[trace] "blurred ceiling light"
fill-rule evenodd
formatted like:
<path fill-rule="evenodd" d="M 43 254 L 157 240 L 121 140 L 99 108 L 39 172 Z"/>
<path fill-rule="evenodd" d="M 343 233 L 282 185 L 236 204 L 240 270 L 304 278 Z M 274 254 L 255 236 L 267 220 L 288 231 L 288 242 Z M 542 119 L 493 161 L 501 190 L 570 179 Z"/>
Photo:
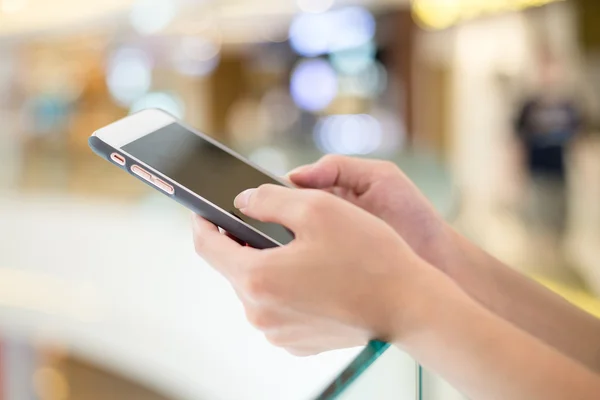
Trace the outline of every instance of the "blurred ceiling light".
<path fill-rule="evenodd" d="M 290 43 L 292 47 L 298 54 L 309 57 L 317 56 L 327 53 L 330 47 L 329 41 L 334 27 L 331 25 L 327 14 L 299 14 L 292 22 L 289 33 Z"/>
<path fill-rule="evenodd" d="M 0 3 L 0 13 L 8 14 L 12 14 L 17 13 L 25 9 L 29 0 L 2 0 Z"/>
<path fill-rule="evenodd" d="M 199 36 L 194 36 L 192 37 L 186 37 L 181 40 L 181 49 L 184 54 L 191 59 L 203 61 L 209 60 L 214 58 L 220 53 L 220 45 L 207 38 Z"/>
<path fill-rule="evenodd" d="M 309 57 L 313 57 L 335 51 L 339 51 L 360 46 L 374 38 L 376 23 L 372 14 L 366 8 L 355 6 L 357 7 L 347 7 L 319 14 L 304 13 L 297 16 L 292 22 L 290 29 L 290 42 L 293 49 L 299 54 Z"/>
<path fill-rule="evenodd" d="M 39 399 L 66 400 L 70 397 L 70 387 L 68 381 L 63 373 L 52 367 L 42 367 L 35 371 L 33 377 L 33 386 L 35 393 Z"/>
<path fill-rule="evenodd" d="M 332 64 L 338 72 L 345 74 L 356 74 L 367 68 L 375 61 L 376 47 L 374 43 L 370 40 L 359 46 L 354 48 L 333 52 L 330 57 Z"/>
<path fill-rule="evenodd" d="M 306 111 L 315 112 L 321 111 L 327 107 L 335 98 L 338 92 L 338 80 L 335 71 L 327 61 L 320 59 L 311 59 L 300 62 L 292 72 L 290 89 L 292 97 L 297 106 Z"/>
<path fill-rule="evenodd" d="M 565 0 L 413 0 L 412 7 L 414 19 L 424 27 L 431 29 L 445 29 L 461 21 L 469 20 L 478 16 L 487 15 L 491 15 L 497 13 L 542 6 L 547 4 Z"/>
<path fill-rule="evenodd" d="M 200 36 L 184 37 L 180 43 L 174 54 L 174 61 L 175 67 L 181 74 L 192 76 L 205 76 L 210 74 L 218 65 L 220 61 L 220 45 L 213 40 Z"/>
<path fill-rule="evenodd" d="M 116 51 L 109 60 L 107 76 L 107 85 L 112 96 L 121 106 L 128 106 L 149 91 L 152 83 L 152 62 L 149 56 L 145 52 L 140 49 L 128 48 L 123 48 Z"/>
<path fill-rule="evenodd" d="M 378 62 L 374 62 L 356 74 L 343 75 L 339 78 L 340 86 L 340 94 L 343 95 L 373 98 L 380 95 L 386 90 L 388 78 L 387 72 L 384 66 Z"/>
<path fill-rule="evenodd" d="M 137 32 L 143 35 L 149 35 L 158 33 L 167 27 L 173 20 L 177 14 L 178 8 L 178 4 L 177 0 L 136 0 L 132 7 L 130 16 L 131 24 Z"/>
<path fill-rule="evenodd" d="M 279 26 L 271 24 L 262 24 L 260 31 L 261 36 L 263 40 L 270 42 L 277 43 L 283 43 L 289 39 L 289 34 L 287 26 Z"/>
<path fill-rule="evenodd" d="M 325 117 L 318 122 L 314 130 L 314 138 L 317 145 L 322 152 L 349 155 L 364 155 L 372 153 L 378 150 L 382 143 L 383 134 L 381 125 L 379 121 L 370 115 L 361 114 L 359 115 L 333 115 Z"/>
<path fill-rule="evenodd" d="M 152 92 L 135 101 L 131 107 L 130 114 L 136 113 L 145 109 L 154 108 L 163 110 L 169 113 L 179 119 L 183 119 L 185 111 L 184 102 L 175 94 L 163 92 Z"/>
<path fill-rule="evenodd" d="M 406 141 L 406 131 L 404 123 L 398 113 L 393 112 L 386 108 L 375 106 L 370 113 L 380 123 L 382 134 L 382 141 L 377 153 L 382 156 L 392 156 L 403 148 Z"/>
<path fill-rule="evenodd" d="M 301 11 L 311 13 L 322 13 L 328 11 L 334 4 L 335 0 L 297 0 L 298 7 Z"/>
<path fill-rule="evenodd" d="M 284 176 L 289 170 L 289 160 L 286 154 L 280 149 L 275 147 L 265 146 L 267 147 L 262 147 L 256 150 L 249 155 L 249 159 L 257 165 L 271 173 L 277 176 Z"/>
<path fill-rule="evenodd" d="M 365 8 L 356 6 L 357 7 L 348 7 L 335 11 L 336 18 L 334 22 L 336 26 L 335 36 L 331 39 L 331 51 L 336 51 L 353 48 L 362 45 L 375 37 L 376 24 L 374 16 Z"/>

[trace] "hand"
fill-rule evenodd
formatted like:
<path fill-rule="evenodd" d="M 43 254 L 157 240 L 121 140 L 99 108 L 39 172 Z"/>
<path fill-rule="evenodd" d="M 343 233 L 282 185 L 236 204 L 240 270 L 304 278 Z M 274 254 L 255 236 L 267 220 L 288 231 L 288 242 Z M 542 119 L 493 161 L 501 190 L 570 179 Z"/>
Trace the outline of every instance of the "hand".
<path fill-rule="evenodd" d="M 274 249 L 258 250 L 242 246 L 218 232 L 215 226 L 197 216 L 194 220 L 194 240 L 197 253 L 223 274 L 232 284 L 244 304 L 249 321 L 264 332 L 269 341 L 297 355 L 310 355 L 329 350 L 363 344 L 374 338 L 396 342 L 417 327 L 425 298 L 432 293 L 443 293 L 441 287 L 447 285 L 446 277 L 420 259 L 386 223 L 355 206 L 322 191 L 293 189 L 270 185 L 266 185 L 254 190 L 247 191 L 236 198 L 235 205 L 247 216 L 266 222 L 279 223 L 295 232 L 296 238 L 290 245 Z"/>
<path fill-rule="evenodd" d="M 358 159 L 334 155 L 328 155 L 315 164 L 296 169 L 289 174 L 290 181 L 299 187 L 325 190 L 363 209 L 385 221 L 399 234 L 418 255 L 436 267 L 443 269 L 449 253 L 455 251 L 453 246 L 454 232 L 445 222 L 419 190 L 401 171 L 395 164 L 387 161 Z"/>

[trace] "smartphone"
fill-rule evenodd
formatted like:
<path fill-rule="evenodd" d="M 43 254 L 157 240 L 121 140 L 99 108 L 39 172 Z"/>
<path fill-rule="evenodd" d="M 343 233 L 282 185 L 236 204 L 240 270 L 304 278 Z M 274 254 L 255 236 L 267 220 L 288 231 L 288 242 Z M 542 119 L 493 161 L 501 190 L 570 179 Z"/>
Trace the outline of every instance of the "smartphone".
<path fill-rule="evenodd" d="M 294 239 L 293 233 L 281 225 L 261 222 L 237 212 L 233 205 L 234 198 L 244 190 L 265 184 L 288 185 L 210 137 L 189 127 L 164 111 L 153 109 L 148 109 L 126 117 L 97 131 L 89 138 L 89 146 L 100 156 L 213 223 L 250 246 L 259 249 L 271 248 L 287 244 Z"/>
<path fill-rule="evenodd" d="M 162 110 L 148 109 L 129 116 L 96 131 L 89 139 L 89 144 L 93 151 L 110 162 L 220 227 L 243 242 L 257 249 L 271 248 L 288 244 L 294 239 L 293 233 L 281 225 L 258 221 L 237 212 L 233 205 L 234 198 L 244 190 L 266 184 L 273 184 L 292 187 L 287 183 L 268 173 L 217 141 L 190 127 Z M 388 343 L 373 341 L 347 359 L 340 358 L 341 373 L 334 382 L 330 382 L 316 399 L 321 400 L 335 399 L 375 361 L 388 349 Z M 312 390 L 311 385 L 320 385 L 325 382 L 306 382 L 306 390 Z"/>

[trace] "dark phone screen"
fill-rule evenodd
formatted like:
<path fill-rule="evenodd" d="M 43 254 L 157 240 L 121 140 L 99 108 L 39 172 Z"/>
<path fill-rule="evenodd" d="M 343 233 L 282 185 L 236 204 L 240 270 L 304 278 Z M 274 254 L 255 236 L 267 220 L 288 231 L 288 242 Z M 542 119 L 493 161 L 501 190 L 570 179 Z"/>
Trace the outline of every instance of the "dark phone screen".
<path fill-rule="evenodd" d="M 204 139 L 177 123 L 173 123 L 132 142 L 124 146 L 123 150 L 205 199 L 236 216 L 271 238 L 282 244 L 286 244 L 293 240 L 293 235 L 281 225 L 260 222 L 235 211 L 233 201 L 238 194 L 247 189 L 257 187 L 263 184 L 281 184 L 248 164 Z"/>

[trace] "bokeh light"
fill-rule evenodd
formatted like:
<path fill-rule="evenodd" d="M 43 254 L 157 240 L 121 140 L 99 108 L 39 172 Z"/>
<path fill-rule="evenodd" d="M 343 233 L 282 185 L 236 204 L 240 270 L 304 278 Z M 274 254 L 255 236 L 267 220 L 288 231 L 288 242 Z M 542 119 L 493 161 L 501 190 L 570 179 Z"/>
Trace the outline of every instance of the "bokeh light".
<path fill-rule="evenodd" d="M 360 46 L 370 41 L 375 35 L 376 22 L 372 14 L 363 7 L 346 7 L 340 9 L 318 14 L 302 13 L 295 17 L 290 27 L 290 43 L 292 47 L 298 54 L 309 57 L 313 57 L 331 52 L 349 49 Z"/>
<path fill-rule="evenodd" d="M 112 96 L 121 106 L 128 106 L 149 91 L 152 83 L 152 62 L 149 56 L 145 52 L 140 49 L 130 48 L 123 48 L 116 51 L 108 62 L 107 85 Z"/>
<path fill-rule="evenodd" d="M 290 170 L 289 160 L 285 152 L 278 148 L 270 146 L 263 147 L 260 147 L 249 155 L 249 159 L 257 165 L 277 176 L 283 176 Z"/>
<path fill-rule="evenodd" d="M 187 37 L 182 38 L 178 46 L 174 52 L 173 61 L 176 70 L 184 75 L 193 76 L 206 76 L 213 72 L 220 62 L 220 44 L 213 40 L 205 37 L 197 36 Z"/>
<path fill-rule="evenodd" d="M 299 54 L 308 57 L 312 57 L 324 54 L 328 52 L 330 47 L 330 38 L 334 28 L 331 24 L 328 14 L 299 14 L 292 22 L 290 29 L 289 38 L 292 48 Z"/>
<path fill-rule="evenodd" d="M 377 152 L 378 155 L 383 156 L 391 156 L 402 150 L 406 142 L 407 137 L 405 124 L 402 118 L 395 112 L 382 106 L 375 106 L 372 110 L 370 114 L 374 118 L 380 123 L 382 134 L 382 139 L 381 144 Z"/>
<path fill-rule="evenodd" d="M 335 0 L 297 0 L 298 7 L 301 11 L 311 13 L 322 13 L 328 11 L 334 4 Z"/>
<path fill-rule="evenodd" d="M 382 127 L 379 121 L 372 116 L 364 114 L 356 115 L 333 115 L 322 118 L 315 127 L 314 134 L 315 141 L 320 150 L 325 153 L 330 153 L 350 155 L 363 155 L 370 154 L 378 150 L 382 143 L 383 136 Z"/>
<path fill-rule="evenodd" d="M 69 105 L 63 98 L 51 95 L 44 95 L 31 98 L 24 105 L 22 117 L 22 122 L 29 135 L 36 136 L 43 136 L 54 133 L 64 128 L 67 123 L 69 112 Z"/>
<path fill-rule="evenodd" d="M 366 9 L 362 7 L 346 7 L 335 12 L 334 24 L 336 28 L 335 33 L 331 40 L 330 51 L 336 51 L 353 48 L 362 45 L 375 37 L 376 24 L 374 16 Z"/>
<path fill-rule="evenodd" d="M 276 88 L 267 92 L 263 97 L 260 104 L 263 113 L 270 116 L 272 129 L 278 133 L 283 133 L 289 130 L 300 118 L 300 112 L 294 103 L 288 92 L 282 88 Z"/>
<path fill-rule="evenodd" d="M 415 21 L 425 28 L 432 29 L 445 29 L 457 23 L 481 16 L 490 15 L 501 12 L 524 10 L 531 7 L 538 7 L 561 0 L 485 0 L 475 1 L 453 0 L 413 0 L 412 5 L 412 10 Z"/>
<path fill-rule="evenodd" d="M 330 64 L 326 61 L 322 59 L 311 59 L 300 62 L 292 72 L 290 92 L 297 106 L 306 111 L 315 112 L 325 109 L 335 98 L 338 92 L 338 82 L 336 73 Z"/>
<path fill-rule="evenodd" d="M 368 41 L 363 44 L 353 48 L 333 52 L 330 57 L 332 64 L 338 72 L 345 74 L 356 74 L 367 68 L 375 61 L 376 50 L 376 46 L 372 41 Z"/>
<path fill-rule="evenodd" d="M 183 119 L 185 112 L 185 106 L 183 100 L 173 93 L 159 92 L 154 92 L 146 95 L 133 103 L 130 110 L 131 114 L 147 109 L 152 108 L 164 110 L 179 119 Z"/>
<path fill-rule="evenodd" d="M 133 27 L 139 34 L 148 35 L 158 33 L 167 27 L 175 17 L 178 9 L 178 4 L 176 0 L 136 0 L 132 7 L 130 18 Z"/>
<path fill-rule="evenodd" d="M 261 24 L 260 31 L 260 35 L 262 40 L 267 42 L 278 43 L 283 43 L 289 39 L 289 29 L 287 24 L 275 23 L 271 23 L 267 24 Z"/>
<path fill-rule="evenodd" d="M 384 93 L 387 87 L 388 77 L 387 71 L 381 63 L 377 62 L 373 62 L 360 72 L 355 74 L 343 75 L 339 77 L 339 88 L 341 95 L 356 96 L 368 98 L 374 98 Z"/>

